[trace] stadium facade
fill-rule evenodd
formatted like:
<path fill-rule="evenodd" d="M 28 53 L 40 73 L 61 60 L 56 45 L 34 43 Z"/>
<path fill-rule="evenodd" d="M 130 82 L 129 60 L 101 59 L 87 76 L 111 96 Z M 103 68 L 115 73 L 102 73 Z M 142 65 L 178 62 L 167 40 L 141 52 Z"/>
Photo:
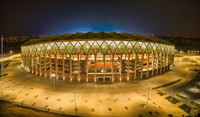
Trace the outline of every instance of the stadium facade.
<path fill-rule="evenodd" d="M 168 71 L 173 64 L 174 56 L 174 45 L 166 41 L 156 38 L 149 36 L 134 34 L 123 33 L 109 32 L 91 32 L 83 33 L 77 32 L 79 33 L 71 34 L 55 35 L 27 42 L 21 46 L 22 65 L 26 70 L 30 72 L 44 77 L 51 78 L 62 79 L 68 81 L 80 81 L 103 82 L 126 81 L 150 77 Z"/>

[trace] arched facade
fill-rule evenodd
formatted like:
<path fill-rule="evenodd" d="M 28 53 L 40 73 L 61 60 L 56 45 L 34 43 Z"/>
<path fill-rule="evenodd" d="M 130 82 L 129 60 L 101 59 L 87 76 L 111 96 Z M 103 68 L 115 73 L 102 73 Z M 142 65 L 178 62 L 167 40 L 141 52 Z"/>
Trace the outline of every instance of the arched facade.
<path fill-rule="evenodd" d="M 21 47 L 22 53 L 22 63 L 24 68 L 34 74 L 50 78 L 52 78 L 52 74 L 54 74 L 56 79 L 62 79 L 68 81 L 80 81 L 103 82 L 107 81 L 111 82 L 116 81 L 126 81 L 154 76 L 161 73 L 168 71 L 170 67 L 173 63 L 174 55 L 174 45 L 163 44 L 151 42 L 142 42 L 133 40 L 111 39 L 104 40 L 98 39 L 80 40 L 63 40 L 53 41 L 38 43 L 31 45 L 24 45 Z"/>

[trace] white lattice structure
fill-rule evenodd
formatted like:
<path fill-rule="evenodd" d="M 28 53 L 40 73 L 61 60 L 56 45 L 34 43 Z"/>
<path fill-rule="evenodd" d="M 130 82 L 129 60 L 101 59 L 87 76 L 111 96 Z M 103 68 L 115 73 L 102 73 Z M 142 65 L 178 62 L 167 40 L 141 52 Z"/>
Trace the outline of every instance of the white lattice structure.
<path fill-rule="evenodd" d="M 68 81 L 93 81 L 95 82 L 104 81 L 102 82 L 109 81 L 109 82 L 126 80 L 127 81 L 142 78 L 150 77 L 161 73 L 166 72 L 173 63 L 174 55 L 174 45 L 168 42 L 155 38 L 148 36 L 144 36 L 135 34 L 121 33 L 110 32 L 110 33 L 101 32 L 97 33 L 91 32 L 86 33 L 81 33 L 58 35 L 52 36 L 37 40 L 33 40 L 22 45 L 21 50 L 23 67 L 27 70 L 34 74 L 42 76 L 51 78 L 53 73 L 57 79 L 62 79 Z"/>

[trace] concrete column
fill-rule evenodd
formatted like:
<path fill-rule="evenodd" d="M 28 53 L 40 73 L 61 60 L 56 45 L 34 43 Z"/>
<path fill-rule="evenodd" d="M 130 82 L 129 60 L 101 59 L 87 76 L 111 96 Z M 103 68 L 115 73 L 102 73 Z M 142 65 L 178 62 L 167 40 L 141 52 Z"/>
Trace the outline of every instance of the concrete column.
<path fill-rule="evenodd" d="M 80 81 L 80 54 L 77 54 L 78 66 L 78 81 Z"/>
<path fill-rule="evenodd" d="M 158 63 L 157 65 L 158 61 L 158 57 L 156 52 L 154 56 L 154 60 L 156 60 L 155 64 L 154 62 L 155 67 L 154 71 L 155 69 L 156 71 L 154 74 L 155 75 L 157 75 L 157 70 L 158 66 L 157 67 Z"/>
<path fill-rule="evenodd" d="M 154 52 L 152 52 L 152 77 L 154 74 Z"/>
<path fill-rule="evenodd" d="M 144 57 L 144 53 L 142 51 L 142 59 L 141 68 L 140 72 L 141 70 L 140 78 L 143 78 L 143 67 Z"/>
<path fill-rule="evenodd" d="M 130 54 L 128 52 L 128 63 L 127 76 L 127 81 L 129 81 L 130 77 L 130 71 L 129 73 L 130 69 L 129 71 L 130 67 Z"/>
<path fill-rule="evenodd" d="M 34 65 L 33 60 L 34 62 L 33 58 L 34 60 L 33 55 L 31 55 L 31 65 L 32 73 L 34 73 Z"/>
<path fill-rule="evenodd" d="M 42 56 L 40 52 L 39 54 L 39 66 L 40 72 L 40 76 L 42 76 L 42 68 L 41 70 L 42 62 L 42 57 L 40 56 Z"/>
<path fill-rule="evenodd" d="M 21 56 L 22 58 L 22 63 L 23 67 L 27 66 L 28 58 L 28 57 L 26 54 Z"/>
<path fill-rule="evenodd" d="M 26 67 L 29 67 L 29 63 L 28 65 L 29 61 L 29 57 L 27 53 L 26 55 Z M 22 64 L 23 66 L 24 62 L 22 59 Z"/>
<path fill-rule="evenodd" d="M 163 70 L 165 73 L 166 61 L 166 53 L 164 53 L 164 61 Z"/>
<path fill-rule="evenodd" d="M 169 70 L 168 65 L 169 54 L 167 52 L 166 59 L 166 64 L 167 68 L 165 69 Z"/>
<path fill-rule="evenodd" d="M 28 55 L 29 54 L 26 55 L 27 57 L 26 67 L 29 67 L 30 63 L 29 65 L 30 59 Z M 24 63 L 24 61 L 22 61 L 22 66 Z"/>
<path fill-rule="evenodd" d="M 170 64 L 170 52 L 168 55 L 168 67 Z"/>
<path fill-rule="evenodd" d="M 30 63 L 29 65 L 30 62 L 30 58 L 29 55 L 25 55 L 27 56 L 26 67 L 29 67 Z M 24 62 L 23 60 L 22 65 Z"/>
<path fill-rule="evenodd" d="M 37 76 L 38 72 L 38 68 L 37 61 L 38 63 L 37 55 L 36 53 L 35 58 L 35 69 L 36 71 L 35 73 Z"/>
<path fill-rule="evenodd" d="M 111 54 L 111 63 L 112 67 L 111 68 L 112 72 L 111 70 L 112 74 L 112 83 L 114 80 L 114 74 L 113 70 L 114 66 L 113 68 L 114 57 L 114 54 Z"/>
<path fill-rule="evenodd" d="M 58 79 L 58 62 L 57 58 L 58 54 L 56 54 L 58 53 L 54 54 L 55 58 L 55 63 L 56 71 L 55 75 L 56 73 L 56 79 Z"/>
<path fill-rule="evenodd" d="M 157 55 L 156 67 L 157 71 L 156 69 L 156 76 L 158 74 L 159 66 L 158 67 L 159 59 L 159 54 L 157 52 L 156 57 Z"/>
<path fill-rule="evenodd" d="M 95 59 L 95 77 L 94 81 L 96 82 L 96 76 L 97 70 L 97 66 L 96 61 L 97 63 L 96 59 L 97 55 L 96 54 L 94 55 Z"/>
<path fill-rule="evenodd" d="M 120 82 L 122 78 L 122 54 L 120 54 Z"/>
<path fill-rule="evenodd" d="M 69 54 L 69 58 L 70 66 L 70 79 L 72 82 L 72 63 L 71 54 Z"/>
<path fill-rule="evenodd" d="M 163 58 L 162 53 L 160 53 L 161 62 L 159 63 L 161 63 L 160 68 L 160 73 L 162 73 L 163 63 L 162 59 L 163 60 L 162 56 Z"/>
<path fill-rule="evenodd" d="M 147 78 L 149 75 L 149 64 L 150 54 L 151 53 L 147 52 Z"/>
<path fill-rule="evenodd" d="M 29 67 L 30 63 L 29 65 L 30 59 L 29 55 L 26 55 L 27 57 L 26 67 Z M 24 62 L 23 60 L 22 65 Z"/>
<path fill-rule="evenodd" d="M 173 64 L 172 63 L 171 60 L 172 62 L 171 57 L 171 52 L 169 55 L 169 65 Z"/>
<path fill-rule="evenodd" d="M 62 75 L 64 81 L 65 79 L 65 73 L 64 60 L 64 52 L 62 55 Z"/>
<path fill-rule="evenodd" d="M 52 76 L 51 77 L 52 72 L 52 63 L 51 58 L 51 54 L 49 54 L 49 62 L 50 72 L 49 70 L 50 79 Z"/>
<path fill-rule="evenodd" d="M 25 55 L 26 56 L 24 53 L 22 56 L 21 54 L 21 59 L 23 67 L 27 66 L 26 65 L 26 62 L 25 57 L 26 59 Z"/>
<path fill-rule="evenodd" d="M 44 61 L 44 74 L 45 78 L 47 73 L 46 72 L 46 60 L 47 60 L 46 56 L 46 52 L 45 52 L 43 57 Z"/>
<path fill-rule="evenodd" d="M 103 54 L 103 67 L 104 65 L 103 73 L 104 75 L 103 82 L 105 82 L 105 54 Z"/>
<path fill-rule="evenodd" d="M 88 56 L 89 57 L 87 52 L 86 57 L 86 80 L 88 83 L 88 58 L 89 60 Z"/>
<path fill-rule="evenodd" d="M 135 55 L 135 59 L 134 72 L 134 79 L 136 79 L 137 75 L 137 56 L 138 56 L 136 52 Z"/>
<path fill-rule="evenodd" d="M 24 68 L 27 64 L 27 59 L 25 58 L 27 58 L 25 54 L 23 55 L 21 55 L 22 63 L 22 64 Z"/>

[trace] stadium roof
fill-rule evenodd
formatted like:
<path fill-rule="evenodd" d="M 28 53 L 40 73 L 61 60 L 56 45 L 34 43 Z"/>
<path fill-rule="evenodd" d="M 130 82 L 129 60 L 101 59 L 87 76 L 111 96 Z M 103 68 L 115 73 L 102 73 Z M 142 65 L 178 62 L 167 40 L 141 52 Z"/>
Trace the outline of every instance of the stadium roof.
<path fill-rule="evenodd" d="M 42 43 L 48 42 L 61 41 L 70 41 L 85 40 L 115 40 L 132 41 L 147 42 L 160 43 L 162 44 L 173 45 L 173 44 L 167 41 L 157 38 L 150 36 L 141 35 L 137 34 L 131 34 L 123 32 L 117 33 L 119 32 L 88 32 L 86 33 L 79 32 L 72 34 L 70 33 L 50 36 L 48 36 L 44 38 L 37 39 L 31 40 L 23 44 L 23 46 Z"/>

